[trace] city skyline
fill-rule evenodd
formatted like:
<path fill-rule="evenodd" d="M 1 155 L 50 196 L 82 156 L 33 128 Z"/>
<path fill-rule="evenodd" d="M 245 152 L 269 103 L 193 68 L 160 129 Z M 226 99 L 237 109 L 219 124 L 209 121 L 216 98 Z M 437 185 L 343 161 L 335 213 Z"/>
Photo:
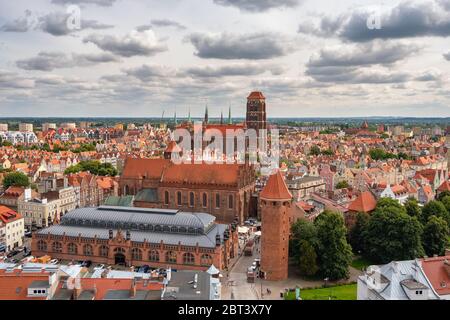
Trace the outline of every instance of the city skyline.
<path fill-rule="evenodd" d="M 404 117 L 450 117 L 449 94 L 450 49 L 445 42 L 450 34 L 450 0 L 394 1 L 382 4 L 377 1 L 341 1 L 337 3 L 305 0 L 263 1 L 214 0 L 188 2 L 179 0 L 145 2 L 113 0 L 39 0 L 32 3 L 24 1 L 0 2 L 0 103 L 3 117 L 31 116 L 44 117 L 161 117 L 163 110 L 167 119 L 176 111 L 180 118 L 185 117 L 190 109 L 192 117 L 202 117 L 207 103 L 211 117 L 217 118 L 231 106 L 233 118 L 245 116 L 245 97 L 251 90 L 264 91 L 269 107 L 268 118 L 399 116 Z M 70 5 L 79 5 L 81 24 L 70 30 L 67 24 L 73 13 L 67 13 Z M 371 29 L 366 26 L 372 17 L 376 25 Z"/>

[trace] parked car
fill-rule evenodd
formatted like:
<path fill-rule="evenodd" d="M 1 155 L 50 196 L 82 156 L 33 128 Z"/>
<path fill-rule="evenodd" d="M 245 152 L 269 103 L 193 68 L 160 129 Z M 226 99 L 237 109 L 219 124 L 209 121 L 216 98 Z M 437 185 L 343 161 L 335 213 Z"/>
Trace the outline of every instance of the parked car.
<path fill-rule="evenodd" d="M 58 264 L 59 260 L 58 262 L 58 259 L 53 259 L 49 261 L 49 263 L 54 265 Z"/>
<path fill-rule="evenodd" d="M 6 250 L 6 245 L 2 245 L 4 244 L 0 245 L 0 252 L 5 252 Z"/>
<path fill-rule="evenodd" d="M 32 232 L 31 231 L 27 231 L 24 233 L 25 237 L 31 238 L 32 236 Z"/>

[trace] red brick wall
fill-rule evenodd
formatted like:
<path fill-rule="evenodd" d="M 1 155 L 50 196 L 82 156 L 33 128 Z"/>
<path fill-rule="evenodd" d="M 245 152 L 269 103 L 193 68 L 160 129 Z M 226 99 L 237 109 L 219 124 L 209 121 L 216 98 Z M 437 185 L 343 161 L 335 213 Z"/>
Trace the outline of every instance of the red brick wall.
<path fill-rule="evenodd" d="M 261 269 L 265 274 L 267 280 L 283 280 L 288 278 L 288 254 L 290 227 L 289 221 L 291 206 L 291 202 L 286 202 L 262 200 L 262 214 L 261 212 L 262 219 L 261 252 Z"/>

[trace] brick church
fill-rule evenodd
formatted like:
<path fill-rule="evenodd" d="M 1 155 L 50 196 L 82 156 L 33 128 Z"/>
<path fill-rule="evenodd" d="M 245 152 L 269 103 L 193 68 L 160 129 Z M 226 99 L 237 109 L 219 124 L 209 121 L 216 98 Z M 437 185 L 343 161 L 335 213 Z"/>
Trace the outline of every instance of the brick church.
<path fill-rule="evenodd" d="M 219 222 L 230 223 L 237 217 L 242 224 L 257 208 L 250 208 L 251 197 L 255 189 L 255 168 L 249 164 L 196 164 L 192 163 L 174 164 L 170 159 L 170 152 L 176 152 L 178 146 L 172 142 L 167 148 L 164 159 L 140 159 L 128 158 L 125 163 L 119 184 L 121 195 L 135 195 L 134 206 L 139 207 L 173 209 L 191 212 L 206 212 L 215 216 Z M 252 92 L 247 99 L 247 113 L 246 122 L 239 124 L 232 124 L 230 111 L 228 123 L 224 123 L 222 116 L 220 123 L 209 123 L 208 109 L 206 107 L 203 130 L 216 129 L 225 134 L 228 129 L 237 130 L 251 128 L 256 130 L 267 129 L 266 109 L 265 96 L 260 92 Z M 179 126 L 189 129 L 193 126 L 189 121 Z"/>

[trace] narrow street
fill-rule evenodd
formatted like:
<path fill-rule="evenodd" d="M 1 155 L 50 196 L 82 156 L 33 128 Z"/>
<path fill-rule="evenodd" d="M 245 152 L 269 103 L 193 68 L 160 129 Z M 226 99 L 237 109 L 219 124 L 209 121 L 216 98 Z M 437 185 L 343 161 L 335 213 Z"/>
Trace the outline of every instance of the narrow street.
<path fill-rule="evenodd" d="M 256 300 L 260 299 L 260 292 L 258 286 L 258 282 L 256 279 L 255 283 L 247 283 L 247 270 L 252 264 L 255 259 L 260 257 L 258 253 L 259 243 L 255 245 L 254 252 L 253 256 L 246 256 L 242 254 L 235 263 L 228 275 L 225 279 L 222 289 L 222 299 L 227 300 Z M 240 242 L 240 246 L 242 250 L 244 247 L 244 242 Z"/>

